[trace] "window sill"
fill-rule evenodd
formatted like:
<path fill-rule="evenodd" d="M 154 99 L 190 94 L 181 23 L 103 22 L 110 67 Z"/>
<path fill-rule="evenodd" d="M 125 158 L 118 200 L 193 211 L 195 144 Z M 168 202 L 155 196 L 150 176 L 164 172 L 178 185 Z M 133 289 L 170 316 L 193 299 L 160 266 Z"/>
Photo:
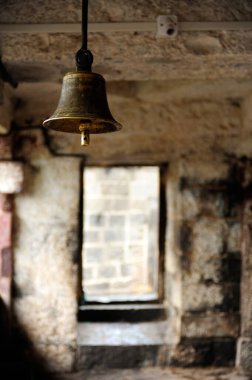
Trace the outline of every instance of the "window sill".
<path fill-rule="evenodd" d="M 124 322 L 142 322 L 159 321 L 163 321 L 167 319 L 167 311 L 162 304 L 119 304 L 115 305 L 111 304 L 112 305 L 84 305 L 79 307 L 78 318 L 79 322 Z"/>

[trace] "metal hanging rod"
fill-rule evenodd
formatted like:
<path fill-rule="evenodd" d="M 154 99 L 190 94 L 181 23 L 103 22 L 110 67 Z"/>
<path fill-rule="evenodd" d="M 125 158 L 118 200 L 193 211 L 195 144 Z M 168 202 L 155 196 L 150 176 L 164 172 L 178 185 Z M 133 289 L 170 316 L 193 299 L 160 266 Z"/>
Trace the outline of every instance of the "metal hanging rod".
<path fill-rule="evenodd" d="M 61 23 L 55 24 L 49 23 L 51 24 L 0 24 L 0 33 L 81 33 L 81 23 Z M 181 32 L 206 31 L 239 30 L 252 30 L 252 21 L 237 21 L 232 22 L 178 22 L 178 31 Z M 156 22 L 111 22 L 107 23 L 89 23 L 89 32 L 102 32 L 106 33 L 115 32 L 151 32 L 155 33 L 157 30 L 157 26 Z"/>

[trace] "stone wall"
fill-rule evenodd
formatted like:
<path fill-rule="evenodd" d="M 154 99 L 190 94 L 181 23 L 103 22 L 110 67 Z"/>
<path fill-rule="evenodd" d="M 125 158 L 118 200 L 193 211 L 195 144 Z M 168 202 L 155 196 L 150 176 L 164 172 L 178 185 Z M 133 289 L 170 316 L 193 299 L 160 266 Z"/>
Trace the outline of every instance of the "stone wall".
<path fill-rule="evenodd" d="M 68 157 L 55 157 L 51 155 L 44 143 L 43 135 L 39 132 L 24 132 L 15 137 L 15 159 L 24 161 L 24 185 L 23 192 L 16 199 L 15 204 L 14 237 L 14 252 L 15 262 L 14 281 L 15 287 L 14 308 L 19 322 L 35 345 L 36 350 L 43 355 L 49 367 L 59 371 L 68 371 L 73 368 L 77 341 L 77 324 L 76 315 L 77 311 L 78 227 L 80 179 L 80 164 L 79 159 Z"/>
<path fill-rule="evenodd" d="M 0 269 L 0 297 L 4 300 L 5 304 L 9 305 L 11 298 L 11 288 L 12 266 L 11 238 L 12 216 L 12 209 L 11 205 L 12 201 L 11 196 L 7 194 L 5 194 L 5 190 L 7 190 L 4 179 L 6 178 L 8 183 L 9 173 L 5 172 L 5 176 L 1 170 L 1 166 L 5 165 L 5 160 L 11 160 L 11 140 L 4 138 L 0 138 L 0 159 L 4 161 L 0 162 L 0 178 L 2 176 L 0 183 L 0 187 L 2 187 L 2 191 L 0 191 Z"/>
<path fill-rule="evenodd" d="M 250 160 L 245 160 L 245 167 L 243 180 L 244 198 L 244 205 L 242 219 L 242 237 L 241 241 L 242 257 L 243 257 L 242 264 L 241 294 L 241 336 L 238 343 L 237 365 L 247 372 L 251 374 L 252 368 L 252 318 L 251 288 L 252 290 L 251 271 L 251 248 L 252 236 L 251 232 L 252 210 L 251 190 L 252 176 L 252 165 Z"/>
<path fill-rule="evenodd" d="M 173 353 L 172 364 L 186 366 L 201 365 L 234 365 L 237 338 L 240 330 L 240 281 L 241 267 L 240 238 L 241 222 L 240 218 L 241 204 L 241 194 L 237 185 L 240 181 L 238 168 L 230 162 L 229 165 L 184 162 L 180 167 L 180 175 L 177 174 L 177 195 L 179 204 L 170 217 L 170 225 L 174 230 L 177 257 L 170 258 L 174 253 L 174 241 L 173 243 L 173 252 L 168 248 L 167 277 L 168 300 L 175 301 L 175 310 L 177 314 L 177 327 L 180 342 Z M 175 280 L 177 290 L 181 291 L 179 297 L 175 298 L 169 288 Z M 169 248 L 169 239 L 172 235 L 168 235 L 167 243 Z M 172 265 L 176 270 L 171 270 Z"/>
<path fill-rule="evenodd" d="M 241 174 L 243 164 L 241 160 L 229 159 L 225 162 L 216 157 L 216 161 L 193 161 L 182 159 L 170 162 L 167 184 L 167 202 L 166 265 L 165 303 L 168 309 L 170 328 L 173 335 L 168 340 L 173 347 L 169 360 L 169 364 L 180 366 L 211 365 L 234 365 L 236 344 L 240 329 L 240 226 L 241 206 L 243 198 L 240 185 L 242 181 Z M 16 314 L 21 324 L 35 344 L 36 349 L 45 357 L 49 366 L 57 371 L 69 371 L 74 368 L 77 345 L 77 303 L 78 257 L 81 249 L 79 236 L 79 207 L 81 176 L 80 158 L 54 155 L 40 130 L 31 130 L 19 131 L 15 137 L 14 159 L 23 162 L 24 172 L 23 191 L 15 197 L 16 206 L 14 224 L 14 277 L 15 291 L 13 300 Z"/>
<path fill-rule="evenodd" d="M 14 202 L 14 194 L 19 192 L 22 190 L 23 176 L 22 164 L 19 162 L 12 162 L 12 140 L 10 136 L 5 138 L 1 137 L 0 140 L 0 294 L 6 306 L 11 307 L 11 301 L 12 276 L 13 268 L 12 243 L 13 214 Z"/>

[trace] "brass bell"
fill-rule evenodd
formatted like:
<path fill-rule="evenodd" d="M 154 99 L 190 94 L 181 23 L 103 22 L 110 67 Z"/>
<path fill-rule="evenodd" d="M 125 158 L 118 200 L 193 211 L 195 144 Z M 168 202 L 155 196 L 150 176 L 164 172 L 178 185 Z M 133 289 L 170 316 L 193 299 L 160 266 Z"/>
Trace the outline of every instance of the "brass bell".
<path fill-rule="evenodd" d="M 77 71 L 68 73 L 64 76 L 62 89 L 60 99 L 57 108 L 51 117 L 43 122 L 43 126 L 57 131 L 81 134 L 81 145 L 89 145 L 89 135 L 94 134 L 117 131 L 122 128 L 121 124 L 114 120 L 109 109 L 106 93 L 105 82 L 104 78 L 99 74 L 88 71 Z"/>

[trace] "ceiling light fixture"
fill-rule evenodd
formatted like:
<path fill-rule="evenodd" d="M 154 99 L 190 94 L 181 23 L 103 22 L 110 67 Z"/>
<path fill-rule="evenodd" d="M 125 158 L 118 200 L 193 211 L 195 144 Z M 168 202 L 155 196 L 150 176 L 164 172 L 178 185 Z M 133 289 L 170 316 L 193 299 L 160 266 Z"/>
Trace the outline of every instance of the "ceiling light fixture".
<path fill-rule="evenodd" d="M 91 69 L 93 61 L 93 55 L 87 48 L 87 35 L 88 13 L 88 0 L 82 0 L 82 45 L 75 55 L 77 71 L 68 73 L 64 76 L 62 89 L 60 99 L 57 108 L 51 117 L 43 122 L 43 126 L 60 132 L 77 133 L 81 133 L 81 145 L 85 146 L 89 144 L 90 134 L 96 134 L 120 130 L 122 127 L 112 116 L 108 105 L 106 93 L 105 81 L 101 74 L 93 73 Z"/>

